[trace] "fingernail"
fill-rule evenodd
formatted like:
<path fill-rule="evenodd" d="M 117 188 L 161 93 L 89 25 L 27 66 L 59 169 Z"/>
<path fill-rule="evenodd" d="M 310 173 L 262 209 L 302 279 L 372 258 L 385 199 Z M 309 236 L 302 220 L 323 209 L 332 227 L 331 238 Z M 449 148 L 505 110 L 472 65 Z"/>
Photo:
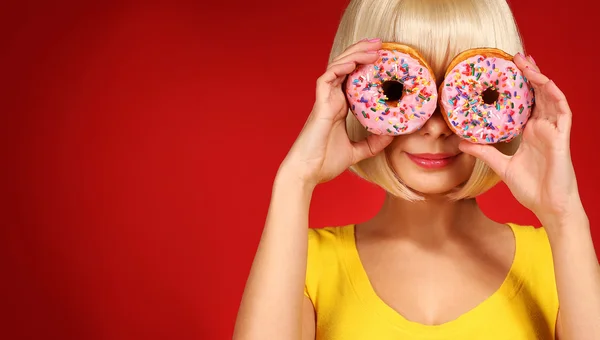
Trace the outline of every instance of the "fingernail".
<path fill-rule="evenodd" d="M 524 67 L 534 72 L 535 73 L 539 73 L 535 68 L 531 67 L 528 65 L 527 65 Z"/>
<path fill-rule="evenodd" d="M 534 59 L 530 54 L 528 57 L 529 61 L 535 65 L 537 65 L 537 64 Z"/>
<path fill-rule="evenodd" d="M 373 39 L 368 39 L 369 42 L 376 42 L 380 41 L 380 38 L 371 38 Z"/>

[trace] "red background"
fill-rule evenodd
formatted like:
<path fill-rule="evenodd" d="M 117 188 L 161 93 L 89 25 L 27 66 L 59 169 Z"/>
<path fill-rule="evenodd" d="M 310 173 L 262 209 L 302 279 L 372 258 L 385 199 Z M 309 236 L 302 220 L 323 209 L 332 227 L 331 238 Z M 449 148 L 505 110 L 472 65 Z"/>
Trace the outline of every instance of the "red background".
<path fill-rule="evenodd" d="M 273 177 L 278 165 L 292 143 L 312 105 L 315 80 L 323 71 L 337 23 L 347 0 L 306 0 L 289 2 L 221 1 L 222 5 L 204 5 L 202 1 L 143 4 L 25 3 L 0 10 L 2 101 L 1 121 L 4 158 L 2 191 L 6 199 L 1 211 L 0 250 L 2 324 L 0 339 L 230 339 L 237 308 L 265 218 Z M 594 62 L 585 75 L 578 68 L 596 59 L 592 25 L 597 19 L 584 0 L 553 4 L 546 0 L 512 1 L 528 51 L 543 69 L 566 92 L 574 112 L 573 155 L 582 194 L 592 224 L 600 218 L 594 198 L 600 187 L 594 168 L 597 145 L 592 139 L 600 122 L 592 96 L 599 74 Z M 379 190 L 346 173 L 334 181 L 317 188 L 310 217 L 313 227 L 360 221 L 373 214 L 384 197 Z M 502 184 L 479 199 L 487 214 L 501 221 L 537 224 L 534 216 L 516 203 Z M 594 239 L 600 245 L 600 230 L 594 228 Z"/>

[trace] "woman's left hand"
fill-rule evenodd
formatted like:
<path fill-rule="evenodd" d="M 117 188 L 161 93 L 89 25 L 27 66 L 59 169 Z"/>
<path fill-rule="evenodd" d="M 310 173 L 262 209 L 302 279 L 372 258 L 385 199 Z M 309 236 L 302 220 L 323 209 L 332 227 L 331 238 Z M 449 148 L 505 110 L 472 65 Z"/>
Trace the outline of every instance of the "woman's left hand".
<path fill-rule="evenodd" d="M 531 84 L 535 92 L 535 105 L 523 132 L 520 146 L 513 156 L 504 155 L 493 146 L 475 144 L 465 141 L 461 142 L 459 149 L 484 161 L 495 171 L 506 184 L 516 199 L 524 206 L 529 209 L 546 225 L 566 221 L 574 214 L 584 213 L 580 199 L 574 170 L 570 153 L 570 134 L 572 119 L 572 114 L 565 96 L 553 81 L 541 73 L 532 58 L 517 54 L 514 58 L 515 63 L 522 71 Z"/>

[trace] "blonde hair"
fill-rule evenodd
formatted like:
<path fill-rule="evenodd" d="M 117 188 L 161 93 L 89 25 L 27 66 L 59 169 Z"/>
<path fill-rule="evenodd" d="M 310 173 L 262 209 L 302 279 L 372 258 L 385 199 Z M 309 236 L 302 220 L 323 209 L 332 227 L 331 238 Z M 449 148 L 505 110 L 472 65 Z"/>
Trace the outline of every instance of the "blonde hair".
<path fill-rule="evenodd" d="M 365 38 L 379 38 L 383 41 L 401 43 L 415 48 L 428 62 L 439 81 L 443 80 L 446 68 L 454 56 L 467 49 L 481 47 L 493 47 L 501 49 L 510 54 L 523 53 L 523 44 L 510 8 L 505 0 L 352 0 L 344 12 L 336 34 L 330 56 L 330 61 L 354 43 Z M 392 195 L 410 200 L 424 200 L 422 196 L 407 187 L 395 173 L 389 163 L 385 151 L 377 155 L 362 161 L 350 167 L 352 171 L 364 179 L 381 187 Z M 485 192 L 497 184 L 500 179 L 483 161 L 477 159 L 471 176 L 464 184 L 447 194 L 448 199 L 457 200 L 474 197 Z M 348 134 L 351 140 L 356 141 L 366 138 L 369 133 L 352 114 L 348 114 L 346 123 Z M 500 143 L 494 146 L 505 154 L 514 154 L 521 139 L 517 138 L 509 143 Z"/>

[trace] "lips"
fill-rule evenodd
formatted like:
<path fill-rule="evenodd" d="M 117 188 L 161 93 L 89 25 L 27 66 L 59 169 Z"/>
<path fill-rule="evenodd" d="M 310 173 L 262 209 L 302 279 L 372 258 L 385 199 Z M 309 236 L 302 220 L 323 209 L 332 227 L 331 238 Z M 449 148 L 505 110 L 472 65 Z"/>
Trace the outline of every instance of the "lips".
<path fill-rule="evenodd" d="M 428 169 L 438 169 L 443 168 L 451 164 L 458 156 L 458 154 L 442 153 L 436 153 L 434 154 L 430 153 L 414 154 L 406 153 L 409 159 L 411 159 L 413 162 L 421 167 Z"/>

